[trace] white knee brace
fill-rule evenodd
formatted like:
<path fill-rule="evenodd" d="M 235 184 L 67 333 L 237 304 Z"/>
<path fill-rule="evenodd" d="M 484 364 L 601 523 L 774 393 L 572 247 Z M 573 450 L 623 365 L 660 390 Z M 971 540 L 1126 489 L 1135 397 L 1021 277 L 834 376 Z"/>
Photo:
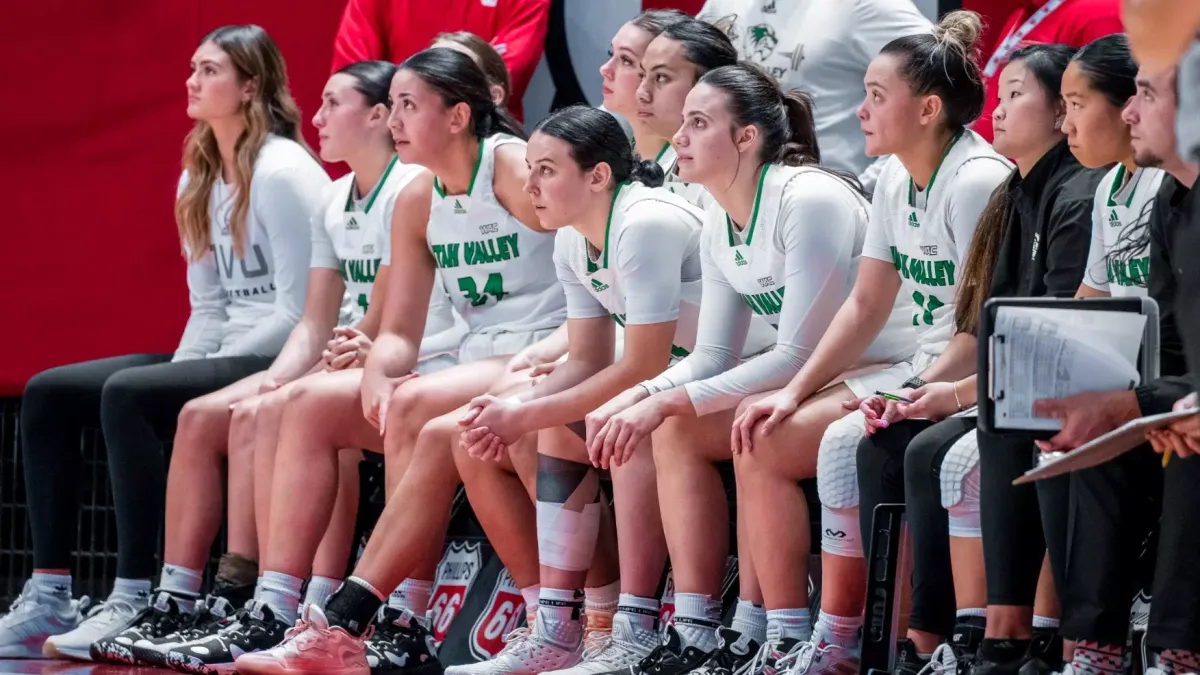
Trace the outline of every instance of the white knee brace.
<path fill-rule="evenodd" d="M 863 557 L 858 511 L 859 495 L 857 480 L 857 448 L 864 435 L 864 417 L 861 412 L 856 411 L 830 424 L 823 435 L 818 449 L 817 476 L 818 493 L 822 504 L 822 538 L 821 549 L 826 552 L 847 557 Z"/>
<path fill-rule="evenodd" d="M 941 500 L 949 515 L 949 532 L 951 536 L 966 538 L 981 538 L 979 487 L 978 445 L 976 432 L 971 431 L 955 442 L 943 459 L 940 472 Z"/>

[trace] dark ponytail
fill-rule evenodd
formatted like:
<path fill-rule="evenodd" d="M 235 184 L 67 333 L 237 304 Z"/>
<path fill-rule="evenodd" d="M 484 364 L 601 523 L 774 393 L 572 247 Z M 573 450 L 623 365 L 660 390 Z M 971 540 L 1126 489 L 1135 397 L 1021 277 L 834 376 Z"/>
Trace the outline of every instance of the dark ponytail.
<path fill-rule="evenodd" d="M 364 96 L 368 107 L 382 104 L 390 108 L 389 90 L 391 81 L 397 69 L 395 65 L 388 61 L 361 61 L 348 64 L 338 69 L 334 74 L 345 74 L 355 79 L 354 89 Z"/>
<path fill-rule="evenodd" d="M 636 158 L 624 132 L 611 114 L 588 106 L 576 105 L 557 110 L 538 123 L 533 133 L 542 133 L 568 144 L 572 160 L 585 172 L 604 162 L 610 167 L 614 183 L 637 181 L 653 188 L 662 185 L 664 178 L 663 170 L 656 162 Z"/>
<path fill-rule="evenodd" d="M 960 282 L 955 303 L 954 319 L 956 332 L 976 335 L 980 312 L 990 293 L 992 281 L 1012 201 L 1009 187 L 1009 180 L 1005 180 L 994 189 L 979 219 L 966 256 L 961 266 Z"/>
<path fill-rule="evenodd" d="M 985 89 L 981 72 L 977 64 L 978 50 L 977 44 L 982 28 L 979 14 L 969 11 L 959 10 L 947 13 L 932 32 L 910 35 L 893 40 L 883 47 L 880 53 L 896 56 L 900 63 L 899 73 L 907 82 L 912 92 L 918 96 L 937 95 L 941 100 L 947 126 L 953 130 L 961 129 L 979 117 L 984 105 Z"/>
<path fill-rule="evenodd" d="M 776 81 L 754 63 L 743 62 L 709 71 L 699 81 L 722 92 L 726 95 L 727 108 L 738 127 L 755 126 L 761 135 L 760 160 L 764 163 L 778 163 L 792 166 L 819 165 L 820 153 L 815 129 L 812 98 L 806 93 L 796 90 L 781 92 Z M 856 177 L 846 172 L 820 167 L 844 180 L 862 194 L 862 187 Z"/>
<path fill-rule="evenodd" d="M 776 162 L 794 166 L 805 164 L 820 164 L 820 155 L 818 141 L 816 135 L 813 109 L 815 103 L 810 95 L 799 90 L 791 90 L 783 94 L 783 101 L 787 123 L 789 128 L 789 139 L 777 152 Z"/>
<path fill-rule="evenodd" d="M 482 139 L 500 133 L 508 134 L 522 139 L 527 138 L 519 124 L 502 108 L 496 106 L 492 99 L 488 79 L 472 58 L 456 50 L 448 48 L 429 48 L 416 53 L 400 64 L 399 69 L 413 72 L 437 93 L 447 108 L 462 102 L 468 104 L 475 137 Z"/>

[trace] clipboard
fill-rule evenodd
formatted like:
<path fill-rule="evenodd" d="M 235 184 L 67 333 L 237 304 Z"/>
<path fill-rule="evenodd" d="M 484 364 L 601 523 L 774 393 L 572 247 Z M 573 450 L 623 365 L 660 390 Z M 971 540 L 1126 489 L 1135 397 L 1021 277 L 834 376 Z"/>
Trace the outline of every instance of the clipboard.
<path fill-rule="evenodd" d="M 1073 450 L 1063 453 L 1044 453 L 1039 456 L 1038 465 L 1013 481 L 1014 485 L 1024 484 L 1099 465 L 1147 443 L 1146 434 L 1148 430 L 1163 428 L 1174 422 L 1200 413 L 1200 409 L 1193 409 L 1154 415 L 1138 418 Z"/>
<path fill-rule="evenodd" d="M 994 423 L 995 401 L 1003 398 L 1005 392 L 993 390 L 993 356 L 996 345 L 1004 342 L 1006 336 L 994 333 L 997 311 L 1003 307 L 1014 307 L 1119 312 L 1144 315 L 1146 319 L 1139 357 L 1138 369 L 1143 383 L 1159 377 L 1159 309 L 1156 301 L 1148 297 L 1130 297 L 1126 298 L 994 298 L 987 301 L 981 311 L 978 330 L 977 371 L 980 375 L 977 380 L 978 430 L 997 436 L 1044 440 L 1058 433 L 999 427 Z"/>

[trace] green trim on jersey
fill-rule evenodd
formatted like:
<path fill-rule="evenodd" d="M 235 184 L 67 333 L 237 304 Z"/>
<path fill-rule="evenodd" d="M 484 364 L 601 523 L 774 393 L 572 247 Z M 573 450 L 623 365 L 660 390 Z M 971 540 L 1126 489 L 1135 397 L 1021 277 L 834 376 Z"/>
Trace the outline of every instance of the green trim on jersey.
<path fill-rule="evenodd" d="M 771 165 L 764 163 L 761 169 L 757 184 L 755 197 L 749 224 L 746 231 L 745 245 L 750 245 L 755 230 L 765 179 L 768 171 Z M 734 224 L 728 214 L 726 216 L 729 246 L 733 247 L 736 246 L 734 238 Z"/>
<path fill-rule="evenodd" d="M 1116 199 L 1117 194 L 1123 186 L 1127 174 L 1127 170 L 1123 164 L 1118 164 L 1118 169 L 1114 181 L 1110 188 L 1107 204 L 1108 207 L 1114 207 L 1118 206 Z M 1129 195 L 1124 205 L 1126 208 L 1130 207 L 1136 193 L 1136 186 L 1131 186 Z M 1133 177 L 1133 174 L 1129 174 L 1130 181 Z"/>
<path fill-rule="evenodd" d="M 478 144 L 478 151 L 476 160 L 471 175 L 468 187 L 466 193 L 467 196 L 471 196 L 473 192 L 473 188 L 481 165 L 484 150 L 484 146 L 487 140 L 486 138 L 480 138 Z M 434 188 L 440 198 L 445 198 L 447 195 L 440 183 L 440 179 L 436 176 L 434 178 Z"/>
<path fill-rule="evenodd" d="M 383 186 L 397 162 L 398 157 L 394 154 L 380 178 L 370 192 L 368 199 L 363 209 L 364 214 L 368 213 L 375 202 Z M 352 178 L 349 188 L 345 208 L 346 213 L 352 211 L 355 184 Z"/>
<path fill-rule="evenodd" d="M 623 188 L 631 183 L 627 182 L 620 182 L 614 189 L 604 233 L 604 245 L 602 253 L 602 258 L 600 267 L 597 267 L 589 255 L 587 259 L 587 273 L 591 274 L 597 271 L 601 267 L 607 270 L 608 266 L 609 238 L 612 218 L 616 203 Z"/>
<path fill-rule="evenodd" d="M 659 163 L 661 159 L 666 152 L 671 147 L 669 142 L 664 142 L 664 144 L 657 154 L 654 160 L 656 164 Z"/>
<path fill-rule="evenodd" d="M 932 174 L 929 182 L 924 191 L 926 194 L 930 194 L 939 172 L 942 165 L 952 149 L 965 133 L 965 129 L 960 129 L 952 138 L 939 161 L 937 166 Z M 910 207 L 916 208 L 916 191 L 915 184 L 910 174 L 908 202 Z"/>

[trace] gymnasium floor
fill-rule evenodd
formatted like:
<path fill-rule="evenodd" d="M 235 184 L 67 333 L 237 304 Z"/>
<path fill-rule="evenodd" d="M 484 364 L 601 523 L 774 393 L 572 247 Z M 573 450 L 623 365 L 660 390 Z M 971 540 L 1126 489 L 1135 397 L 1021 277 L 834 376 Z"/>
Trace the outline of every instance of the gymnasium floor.
<path fill-rule="evenodd" d="M 0 675 L 39 675 L 43 674 L 70 675 L 162 675 L 175 671 L 152 668 L 148 668 L 102 665 L 63 661 L 45 660 L 6 660 L 0 659 Z"/>

